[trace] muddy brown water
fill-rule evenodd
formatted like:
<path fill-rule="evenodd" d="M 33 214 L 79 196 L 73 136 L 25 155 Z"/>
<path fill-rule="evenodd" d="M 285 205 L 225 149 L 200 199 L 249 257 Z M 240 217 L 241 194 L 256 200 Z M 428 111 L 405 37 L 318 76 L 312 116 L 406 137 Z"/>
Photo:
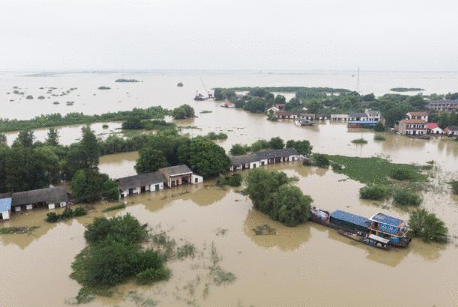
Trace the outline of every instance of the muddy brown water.
<path fill-rule="evenodd" d="M 3 226 L 36 225 L 41 227 L 29 235 L 4 235 L 0 237 L 2 254 L 0 288 L 1 306 L 63 306 L 77 294 L 80 286 L 68 277 L 73 258 L 84 246 L 84 226 L 97 216 L 111 217 L 129 212 L 142 222 L 167 231 L 178 243 L 191 242 L 197 247 L 197 257 L 183 261 L 175 260 L 167 265 L 174 271 L 170 280 L 151 286 L 139 286 L 128 283 L 115 288 L 115 295 L 110 298 L 97 298 L 86 306 L 136 306 L 129 291 L 135 291 L 137 296 L 156 300 L 159 306 L 268 306 L 365 306 L 369 303 L 376 306 L 456 306 L 458 278 L 455 265 L 458 252 L 455 242 L 447 245 L 427 244 L 415 239 L 408 248 L 386 251 L 368 247 L 341 236 L 334 230 L 310 223 L 293 228 L 286 227 L 253 209 L 250 200 L 236 191 L 240 189 L 219 189 L 211 180 L 203 184 L 166 190 L 156 193 L 148 193 L 126 199 L 127 209 L 102 214 L 101 209 L 113 204 L 101 203 L 87 216 L 57 224 L 48 224 L 43 221 L 47 210 L 15 215 Z M 304 193 L 311 195 L 317 207 L 332 210 L 339 208 L 365 216 L 381 211 L 407 219 L 408 212 L 395 208 L 388 202 L 360 201 L 358 193 L 361 184 L 332 171 L 302 166 L 299 162 L 280 165 L 268 166 L 269 170 L 281 170 L 300 179 L 297 184 Z M 425 207 L 434 211 L 446 221 L 453 235 L 458 234 L 456 201 L 447 194 L 433 191 L 425 193 Z M 237 279 L 231 284 L 217 286 L 209 275 L 210 253 L 212 241 L 222 259 L 219 264 L 223 269 L 236 275 Z M 278 235 L 255 235 L 253 228 L 266 224 L 275 229 Z"/>
<path fill-rule="evenodd" d="M 458 143 L 445 137 L 435 137 L 430 140 L 411 139 L 385 132 L 386 141 L 373 141 L 374 132 L 348 129 L 345 124 L 320 123 L 313 127 L 298 127 L 291 121 L 269 122 L 264 115 L 253 114 L 240 110 L 221 108 L 219 103 L 212 101 L 197 102 L 192 100 L 196 90 L 202 91 L 199 77 L 203 77 L 207 87 L 298 85 L 352 88 L 354 81 L 350 74 L 245 74 L 239 73 L 203 74 L 172 73 L 140 74 L 128 76 L 143 81 L 135 84 L 114 84 L 113 80 L 124 76 L 117 74 L 64 74 L 46 78 L 30 77 L 19 74 L 1 73 L 0 100 L 8 112 L 1 117 L 12 118 L 29 118 L 44 113 L 82 112 L 92 114 L 158 105 L 170 108 L 186 103 L 194 107 L 198 118 L 176 122 L 179 126 L 199 129 L 184 128 L 182 132 L 192 136 L 216 132 L 227 133 L 228 140 L 216 141 L 228 151 L 234 143 L 249 144 L 257 140 L 279 136 L 285 140 L 309 140 L 317 152 L 361 157 L 382 156 L 398 163 L 424 163 L 434 160 L 438 169 L 433 172 L 432 184 L 423 194 L 424 206 L 445 221 L 452 236 L 452 243 L 447 245 L 427 244 L 415 239 L 407 249 L 397 249 L 387 252 L 359 244 L 339 235 L 336 231 L 311 223 L 292 228 L 286 227 L 253 210 L 250 200 L 233 189 L 222 190 L 209 181 L 201 185 L 177 188 L 127 198 L 127 209 L 103 213 L 101 209 L 114 204 L 100 203 L 87 216 L 56 224 L 44 223 L 47 210 L 13 215 L 12 219 L 0 226 L 41 226 L 30 235 L 0 235 L 0 306 L 65 306 L 73 301 L 81 286 L 69 278 L 73 257 L 84 247 L 84 226 L 98 216 L 110 217 L 128 212 L 155 228 L 159 226 L 179 242 L 191 241 L 197 248 L 197 257 L 168 263 L 173 272 L 171 280 L 151 286 L 139 286 L 129 283 L 116 287 L 113 298 L 97 298 L 86 306 L 137 306 L 130 291 L 135 291 L 138 297 L 155 299 L 161 306 L 458 306 L 458 278 L 456 261 L 458 254 L 458 197 L 451 195 L 447 182 L 457 177 Z M 300 162 L 267 167 L 299 178 L 297 184 L 304 193 L 312 196 L 315 206 L 329 210 L 341 209 L 368 217 L 380 211 L 406 219 L 409 213 L 386 202 L 363 201 L 359 199 L 359 189 L 363 185 L 331 171 L 301 166 Z M 392 87 L 413 83 L 429 92 L 455 92 L 458 74 L 433 75 L 365 74 L 360 86 L 368 93 L 384 94 Z M 114 178 L 132 175 L 138 154 L 133 152 L 100 157 L 100 170 Z M 217 286 L 209 274 L 211 242 L 223 259 L 218 263 L 224 270 L 234 273 L 237 278 L 233 283 Z M 41 86 L 56 86 L 59 93 L 73 87 L 79 88 L 65 96 L 57 98 L 59 105 L 52 104 L 54 97 L 37 101 Z M 80 126 L 60 127 L 61 143 L 68 144 L 80 138 Z M 91 126 L 100 137 L 119 132 L 120 123 L 108 123 L 108 130 L 97 124 Z M 266 224 L 275 229 L 277 236 L 257 236 L 252 229 Z M 31 101 L 9 93 L 15 85 L 36 98 Z M 369 142 L 364 145 L 354 145 L 350 141 L 362 137 Z M 42 140 L 46 137 L 47 129 L 36 131 L 37 139 Z M 99 85 L 112 86 L 110 91 L 97 91 Z M 12 133 L 6 135 L 10 144 L 17 135 Z M 184 88 L 176 88 L 176 82 L 184 82 Z M 76 101 L 71 107 L 64 104 L 67 100 Z M 200 114 L 203 109 L 213 113 Z"/>

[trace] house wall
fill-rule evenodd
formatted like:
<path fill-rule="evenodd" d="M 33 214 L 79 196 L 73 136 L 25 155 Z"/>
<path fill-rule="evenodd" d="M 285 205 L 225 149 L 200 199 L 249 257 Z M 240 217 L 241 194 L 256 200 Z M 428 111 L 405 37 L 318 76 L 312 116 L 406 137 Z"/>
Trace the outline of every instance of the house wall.
<path fill-rule="evenodd" d="M 6 210 L 6 211 L 1 212 L 2 218 L 2 220 L 9 220 L 10 216 L 10 210 Z"/>
<path fill-rule="evenodd" d="M 202 183 L 203 181 L 203 177 L 198 175 L 193 174 L 191 180 L 192 180 L 191 183 L 194 184 Z"/>
<path fill-rule="evenodd" d="M 260 166 L 260 161 L 254 161 L 256 162 L 251 162 L 250 165 L 250 169 L 257 168 Z"/>
<path fill-rule="evenodd" d="M 148 190 L 153 192 L 158 190 L 156 190 L 156 185 L 159 184 L 159 190 L 165 189 L 164 188 L 164 183 L 162 182 L 158 183 L 155 183 L 148 186 L 147 185 L 147 189 L 148 187 L 147 192 Z"/>

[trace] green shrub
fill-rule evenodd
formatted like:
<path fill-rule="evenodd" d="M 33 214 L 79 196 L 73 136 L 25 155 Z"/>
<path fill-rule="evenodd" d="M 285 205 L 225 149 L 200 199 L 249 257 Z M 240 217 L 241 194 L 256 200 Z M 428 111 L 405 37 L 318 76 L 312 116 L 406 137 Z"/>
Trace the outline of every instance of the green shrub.
<path fill-rule="evenodd" d="M 382 132 L 386 130 L 386 127 L 379 121 L 374 128 L 374 130 L 378 132 Z"/>
<path fill-rule="evenodd" d="M 66 207 L 61 215 L 61 218 L 65 220 L 65 219 L 69 219 L 73 217 L 73 213 L 74 214 L 72 209 L 67 207 Z"/>
<path fill-rule="evenodd" d="M 73 216 L 76 217 L 83 216 L 87 214 L 87 210 L 85 208 L 81 207 L 76 207 L 78 208 L 75 208 L 73 212 Z"/>
<path fill-rule="evenodd" d="M 351 141 L 352 143 L 359 144 L 364 144 L 368 143 L 367 140 L 366 140 L 362 138 L 358 139 L 356 139 Z"/>
<path fill-rule="evenodd" d="M 188 243 L 183 246 L 178 247 L 177 250 L 177 257 L 181 259 L 189 256 L 194 257 L 195 253 L 195 249 L 194 245 Z"/>
<path fill-rule="evenodd" d="M 422 198 L 417 194 L 409 190 L 410 189 L 402 188 L 404 189 L 399 189 L 394 191 L 393 198 L 395 202 L 396 203 L 403 206 L 407 206 L 409 205 L 414 206 L 418 206 L 422 203 Z"/>
<path fill-rule="evenodd" d="M 403 168 L 399 168 L 394 170 L 390 173 L 390 177 L 394 179 L 403 181 L 408 180 L 412 180 L 413 178 L 412 172 L 407 169 Z"/>
<path fill-rule="evenodd" d="M 59 215 L 58 215 L 54 212 L 50 212 L 46 214 L 48 215 L 47 216 L 45 220 L 50 223 L 53 223 L 58 221 L 60 217 Z"/>
<path fill-rule="evenodd" d="M 316 154 L 313 156 L 314 162 L 314 164 L 319 167 L 326 168 L 330 165 L 330 162 L 327 156 L 323 154 Z"/>
<path fill-rule="evenodd" d="M 381 141 L 387 140 L 386 139 L 383 135 L 377 134 L 375 135 L 374 136 L 374 140 Z"/>
<path fill-rule="evenodd" d="M 360 189 L 360 198 L 364 199 L 375 200 L 380 200 L 384 199 L 387 195 L 388 192 L 386 187 L 379 185 L 370 185 L 364 187 Z"/>
<path fill-rule="evenodd" d="M 104 129 L 106 129 L 110 127 L 106 124 L 105 124 L 101 127 Z"/>
<path fill-rule="evenodd" d="M 452 191 L 456 194 L 458 194 L 458 180 L 454 180 L 450 182 L 452 189 Z"/>
<path fill-rule="evenodd" d="M 245 155 L 247 153 L 248 149 L 247 145 L 235 144 L 234 144 L 231 149 L 230 151 L 231 155 Z"/>
<path fill-rule="evenodd" d="M 171 270 L 165 267 L 162 267 L 157 269 L 151 268 L 139 273 L 136 275 L 137 279 L 137 283 L 142 284 L 150 284 L 150 283 L 162 280 L 167 280 L 170 276 L 171 274 Z"/>
<path fill-rule="evenodd" d="M 443 221 L 436 217 L 436 215 L 422 208 L 423 209 L 416 209 L 411 212 L 408 225 L 411 230 L 411 235 L 422 238 L 425 242 L 432 241 L 443 243 L 448 242 L 448 230 Z"/>
<path fill-rule="evenodd" d="M 305 158 L 302 163 L 304 166 L 312 166 L 313 164 L 311 159 Z"/>
<path fill-rule="evenodd" d="M 331 166 L 333 170 L 341 170 L 343 169 L 342 165 L 335 163 L 331 163 Z"/>
<path fill-rule="evenodd" d="M 124 204 L 118 204 L 120 205 L 116 205 L 109 207 L 108 207 L 102 210 L 102 212 L 106 212 L 115 210 L 122 209 L 126 208 L 126 205 Z"/>

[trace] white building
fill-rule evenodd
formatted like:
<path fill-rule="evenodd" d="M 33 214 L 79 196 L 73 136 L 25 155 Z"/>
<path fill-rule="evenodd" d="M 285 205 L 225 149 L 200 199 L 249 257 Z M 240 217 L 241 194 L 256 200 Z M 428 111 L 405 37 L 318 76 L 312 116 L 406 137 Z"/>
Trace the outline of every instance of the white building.
<path fill-rule="evenodd" d="M 158 191 L 164 189 L 164 183 L 165 179 L 160 172 L 154 172 L 132 176 L 121 178 L 118 179 L 120 193 L 120 197 L 126 197 L 130 195 L 137 194 L 147 191 Z"/>

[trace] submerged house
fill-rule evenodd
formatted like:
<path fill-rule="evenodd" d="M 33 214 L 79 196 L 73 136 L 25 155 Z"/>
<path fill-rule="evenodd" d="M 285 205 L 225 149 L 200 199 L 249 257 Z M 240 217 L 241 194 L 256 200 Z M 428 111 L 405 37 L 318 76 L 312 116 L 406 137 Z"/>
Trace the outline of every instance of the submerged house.
<path fill-rule="evenodd" d="M 164 182 L 165 180 L 161 172 L 151 172 L 153 173 L 148 173 L 132 176 L 121 178 L 118 179 L 120 194 L 121 197 L 127 197 L 128 195 L 139 194 L 145 191 L 156 191 L 164 189 Z"/>
<path fill-rule="evenodd" d="M 260 165 L 274 164 L 277 163 L 300 160 L 301 157 L 299 153 L 293 148 L 284 148 L 282 149 L 268 150 L 256 152 L 255 154 L 260 162 Z"/>
<path fill-rule="evenodd" d="M 399 126 L 398 131 L 403 135 L 425 135 L 427 134 L 426 121 L 421 119 L 404 119 L 399 122 Z"/>
<path fill-rule="evenodd" d="M 9 220 L 10 218 L 11 212 L 12 198 L 10 197 L 8 198 L 4 198 L 0 199 L 0 221 L 2 221 Z"/>
<path fill-rule="evenodd" d="M 445 132 L 435 123 L 428 123 L 426 126 L 428 135 L 429 134 L 444 134 Z"/>
<path fill-rule="evenodd" d="M 231 162 L 230 170 L 233 171 L 235 170 L 250 169 L 256 168 L 260 166 L 260 162 L 256 154 L 248 154 L 246 155 L 233 156 L 231 158 L 230 156 Z"/>
<path fill-rule="evenodd" d="M 184 165 L 179 165 L 158 169 L 164 177 L 165 181 L 165 185 L 168 187 L 172 187 L 177 186 L 188 183 L 192 183 L 193 184 L 203 182 L 203 176 L 194 175 L 192 171 L 188 166 Z"/>
<path fill-rule="evenodd" d="M 51 188 L 47 188 L 28 191 L 12 193 L 12 206 L 15 212 L 19 212 L 25 210 L 32 210 L 32 209 L 46 206 L 50 209 L 54 209 L 59 207 L 63 207 L 67 206 L 68 200 L 67 192 L 64 187 L 53 187 Z"/>
<path fill-rule="evenodd" d="M 407 119 L 411 119 L 426 120 L 424 121 L 428 122 L 428 117 L 429 113 L 427 112 L 409 112 L 405 115 L 409 118 Z"/>

